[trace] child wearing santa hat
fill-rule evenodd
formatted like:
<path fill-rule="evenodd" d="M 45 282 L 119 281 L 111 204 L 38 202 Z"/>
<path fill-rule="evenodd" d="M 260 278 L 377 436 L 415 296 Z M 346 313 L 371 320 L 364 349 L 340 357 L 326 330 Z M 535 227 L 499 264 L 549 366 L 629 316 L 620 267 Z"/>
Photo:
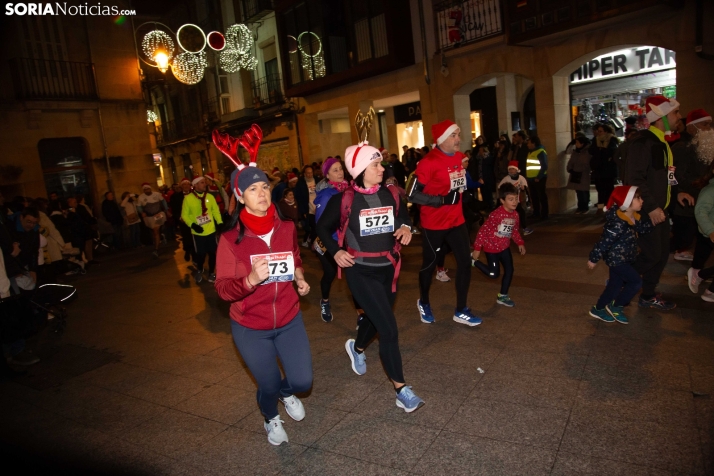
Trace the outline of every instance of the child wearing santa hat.
<path fill-rule="evenodd" d="M 638 234 L 651 232 L 653 225 L 646 217 L 643 221 L 639 213 L 643 203 L 638 187 L 624 185 L 614 188 L 607 205 L 606 223 L 603 228 L 602 236 L 589 255 L 588 267 L 593 270 L 601 257 L 609 267 L 609 278 L 606 287 L 596 304 L 589 312 L 591 316 L 607 322 L 619 322 L 627 325 L 628 320 L 623 311 L 642 286 L 642 279 L 633 266 L 638 252 L 637 242 Z"/>

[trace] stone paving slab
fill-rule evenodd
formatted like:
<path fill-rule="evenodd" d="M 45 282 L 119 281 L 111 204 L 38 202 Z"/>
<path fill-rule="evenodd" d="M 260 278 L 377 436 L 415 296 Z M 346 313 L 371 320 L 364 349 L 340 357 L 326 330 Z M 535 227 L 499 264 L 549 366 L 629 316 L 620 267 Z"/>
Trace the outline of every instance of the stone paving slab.
<path fill-rule="evenodd" d="M 516 257 L 516 273 L 510 293 L 517 305 L 511 310 L 494 303 L 500 285 L 473 271 L 469 304 L 485 321 L 478 329 L 453 323 L 454 282 L 433 282 L 430 297 L 438 321 L 432 325 L 421 324 L 416 313 L 417 277 L 421 261 L 420 236 L 406 250 L 395 307 L 406 380 L 427 404 L 411 415 L 396 408 L 394 394 L 379 361 L 377 341 L 366 349 L 368 374 L 355 376 L 344 350 L 344 341 L 355 336 L 356 313 L 344 279 L 332 287 L 333 323 L 325 324 L 319 317 L 319 261 L 303 248 L 306 273 L 314 291 L 300 300 L 313 356 L 314 386 L 303 398 L 308 417 L 295 423 L 280 409 L 291 443 L 276 448 L 267 443 L 255 397 L 255 384 L 232 343 L 227 307 L 207 282 L 197 286 L 190 277 L 192 268 L 170 247 L 155 261 L 146 250 L 101 257 L 102 265 L 71 281 L 78 289 L 64 336 L 42 334 L 28 342 L 42 360 L 25 377 L 0 383 L 0 457 L 22 463 L 28 473 L 189 475 L 226 474 L 448 474 L 619 475 L 714 474 L 714 308 L 686 288 L 686 264 L 669 262 L 660 288 L 679 304 L 670 314 L 627 307 L 630 325 L 607 324 L 588 317 L 587 311 L 603 288 L 608 268 L 603 265 L 590 272 L 585 266 L 588 251 L 600 234 L 600 221 L 594 217 L 557 216 L 526 238 L 528 255 Z M 448 256 L 446 266 L 455 271 L 453 256 Z"/>

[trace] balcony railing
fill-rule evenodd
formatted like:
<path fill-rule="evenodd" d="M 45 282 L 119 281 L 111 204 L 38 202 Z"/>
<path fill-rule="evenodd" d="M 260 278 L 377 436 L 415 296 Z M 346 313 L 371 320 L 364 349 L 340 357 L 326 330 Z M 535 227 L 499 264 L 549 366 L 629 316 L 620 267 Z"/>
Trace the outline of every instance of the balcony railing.
<path fill-rule="evenodd" d="M 244 22 L 251 22 L 259 19 L 273 12 L 274 8 L 273 0 L 243 0 L 241 1 L 243 8 Z"/>
<path fill-rule="evenodd" d="M 282 104 L 285 100 L 282 90 L 282 84 L 280 74 L 272 74 L 251 82 L 254 106 L 256 109 L 276 104 Z"/>
<path fill-rule="evenodd" d="M 41 100 L 96 100 L 98 97 L 95 85 L 93 64 L 87 63 L 26 58 L 15 58 L 10 60 L 10 67 L 16 98 L 20 100 L 34 99 Z"/>
<path fill-rule="evenodd" d="M 156 129 L 158 144 L 164 144 L 176 141 L 204 133 L 206 129 L 206 124 L 201 118 L 194 115 L 186 115 L 159 125 Z"/>
<path fill-rule="evenodd" d="M 502 8 L 501 0 L 447 0 L 434 4 L 434 16 L 438 34 L 439 48 L 443 50 L 459 46 L 503 33 Z"/>

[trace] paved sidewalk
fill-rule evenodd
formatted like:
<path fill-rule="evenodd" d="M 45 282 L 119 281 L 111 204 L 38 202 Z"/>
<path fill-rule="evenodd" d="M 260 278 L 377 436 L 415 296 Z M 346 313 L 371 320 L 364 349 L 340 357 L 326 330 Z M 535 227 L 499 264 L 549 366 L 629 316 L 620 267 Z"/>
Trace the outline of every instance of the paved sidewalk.
<path fill-rule="evenodd" d="M 660 288 L 680 306 L 668 314 L 627 307 L 630 325 L 604 324 L 586 314 L 603 288 L 608 268 L 602 263 L 593 272 L 586 269 L 587 254 L 599 235 L 600 223 L 594 216 L 555 217 L 526 238 L 527 256 L 515 258 L 516 273 L 511 292 L 517 307 L 509 309 L 494 303 L 499 284 L 473 270 L 469 304 L 485 323 L 476 329 L 453 323 L 454 283 L 433 282 L 432 305 L 438 321 L 432 326 L 420 323 L 416 308 L 421 251 L 420 237 L 405 250 L 396 308 L 406 380 L 427 404 L 411 415 L 395 407 L 393 391 L 379 363 L 377 342 L 367 349 L 368 373 L 360 378 L 352 372 L 343 342 L 355 334 L 355 315 L 345 281 L 335 281 L 332 297 L 335 320 L 327 325 L 319 319 L 319 263 L 309 251 L 303 255 L 312 292 L 301 301 L 313 353 L 314 388 L 303 400 L 308 414 L 303 422 L 293 422 L 280 408 L 291 443 L 274 448 L 267 441 L 255 400 L 255 387 L 232 343 L 226 303 L 221 302 L 210 284 L 195 285 L 180 251 L 167 250 L 155 261 L 148 250 L 105 257 L 101 265 L 73 282 L 79 289 L 64 336 L 43 335 L 31 342 L 42 359 L 24 378 L 0 383 L 0 437 L 4 457 L 23 463 L 26 474 L 70 474 L 340 474 L 656 475 L 671 474 L 714 474 L 714 306 L 691 294 L 685 283 L 686 264 L 668 263 Z M 456 267 L 450 255 L 446 266 Z"/>

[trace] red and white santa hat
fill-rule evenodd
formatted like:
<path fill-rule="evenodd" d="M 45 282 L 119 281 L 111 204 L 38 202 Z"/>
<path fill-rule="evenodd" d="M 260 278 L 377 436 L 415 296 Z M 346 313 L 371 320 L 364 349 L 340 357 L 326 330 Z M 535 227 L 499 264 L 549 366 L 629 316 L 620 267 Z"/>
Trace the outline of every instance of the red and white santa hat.
<path fill-rule="evenodd" d="M 655 95 L 647 98 L 646 101 L 646 116 L 650 123 L 654 123 L 659 119 L 665 116 L 672 111 L 679 108 L 680 104 L 674 99 L 668 99 L 661 95 Z"/>
<path fill-rule="evenodd" d="M 432 136 L 436 145 L 440 145 L 442 143 L 454 132 L 460 128 L 452 121 L 447 119 L 443 121 L 436 124 L 432 125 Z"/>
<path fill-rule="evenodd" d="M 618 206 L 622 211 L 626 211 L 630 206 L 635 196 L 636 191 L 638 187 L 636 186 L 623 185 L 614 188 L 606 207 L 608 210 L 614 206 Z"/>
<path fill-rule="evenodd" d="M 287 174 L 288 182 L 297 182 L 298 178 L 297 175 L 291 172 L 290 172 Z"/>
<path fill-rule="evenodd" d="M 687 125 L 692 125 L 698 123 L 709 121 L 712 122 L 712 116 L 703 109 L 697 109 L 690 111 L 687 115 L 687 119 L 686 121 Z"/>
<path fill-rule="evenodd" d="M 191 183 L 195 186 L 199 181 L 204 179 L 204 177 L 203 176 L 195 175 L 193 178 Z"/>
<path fill-rule="evenodd" d="M 345 152 L 345 163 L 348 173 L 354 178 L 360 175 L 372 161 L 377 160 L 381 162 L 382 158 L 381 152 L 376 148 L 369 145 L 367 141 L 365 141 L 357 145 L 353 145 L 347 148 Z"/>
<path fill-rule="evenodd" d="M 184 177 L 179 183 L 181 184 L 185 182 L 185 183 L 189 183 L 190 185 L 191 181 L 188 178 Z"/>
<path fill-rule="evenodd" d="M 507 168 L 507 169 L 514 168 L 519 172 L 520 172 L 519 166 L 519 162 L 515 160 L 511 160 L 513 161 L 509 161 Z"/>
<path fill-rule="evenodd" d="M 152 189 L 152 187 L 150 183 L 146 182 L 145 181 L 142 185 L 142 190 L 147 188 Z"/>

